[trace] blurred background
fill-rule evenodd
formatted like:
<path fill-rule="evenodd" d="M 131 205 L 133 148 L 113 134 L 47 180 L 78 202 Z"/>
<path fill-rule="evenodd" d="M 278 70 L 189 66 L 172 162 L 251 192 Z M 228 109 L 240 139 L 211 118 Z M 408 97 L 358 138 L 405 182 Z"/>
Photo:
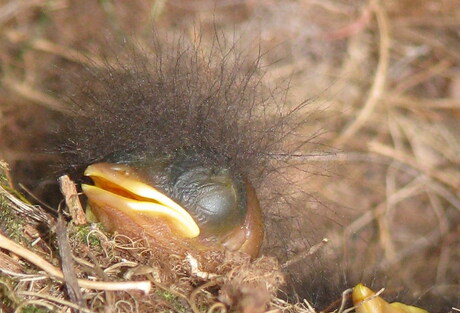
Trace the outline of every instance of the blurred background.
<path fill-rule="evenodd" d="M 272 88 L 279 86 L 289 87 L 285 100 L 288 107 L 307 100 L 311 102 L 304 114 L 311 115 L 311 121 L 302 130 L 311 133 L 315 144 L 309 154 L 304 156 L 306 163 L 301 175 L 294 171 L 288 173 L 300 188 L 292 193 L 309 194 L 302 213 L 286 211 L 269 212 L 267 232 L 279 232 L 290 240 L 288 244 L 276 242 L 277 236 L 268 236 L 264 253 L 277 255 L 283 263 L 326 238 L 330 240 L 319 252 L 292 266 L 291 271 L 303 273 L 288 280 L 288 292 L 309 299 L 321 309 L 340 297 L 343 290 L 361 281 L 377 289 L 386 287 L 386 295 L 435 310 L 445 310 L 460 305 L 460 114 L 460 5 L 458 0 L 299 0 L 295 1 L 279 0 L 135 0 L 127 1 L 105 0 L 0 0 L 0 158 L 9 163 L 14 182 L 26 186 L 47 202 L 53 197 L 46 191 L 55 183 L 54 165 L 60 157 L 48 151 L 60 119 L 68 110 L 66 99 L 59 96 L 63 84 L 56 72 L 105 58 L 107 42 L 122 41 L 127 35 L 142 44 L 153 33 L 183 36 L 192 43 L 198 35 L 203 42 L 214 40 L 216 32 L 238 42 L 238 46 L 258 56 L 265 71 L 263 83 Z"/>

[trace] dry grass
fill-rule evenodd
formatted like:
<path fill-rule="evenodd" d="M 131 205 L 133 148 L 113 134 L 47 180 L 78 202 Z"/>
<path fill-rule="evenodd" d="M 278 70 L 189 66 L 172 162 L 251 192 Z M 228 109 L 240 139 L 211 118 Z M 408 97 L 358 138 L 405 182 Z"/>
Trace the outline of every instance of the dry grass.
<path fill-rule="evenodd" d="M 236 34 L 243 46 L 257 39 L 265 52 L 261 60 L 268 67 L 264 83 L 272 87 L 289 81 L 290 88 L 286 107 L 313 98 L 316 120 L 303 131 L 327 130 L 318 140 L 318 151 L 335 152 L 328 154 L 312 152 L 307 159 L 308 171 L 322 174 L 305 177 L 294 171 L 286 173 L 317 201 L 309 202 L 305 211 L 309 223 L 297 224 L 285 212 L 270 212 L 269 224 L 284 218 L 279 229 L 288 230 L 293 241 L 281 247 L 267 241 L 265 254 L 277 254 L 282 264 L 304 254 L 303 270 L 289 265 L 289 271 L 299 271 L 312 282 L 305 292 L 301 287 L 298 292 L 314 299 L 315 275 L 309 268 L 317 266 L 306 251 L 327 236 L 329 243 L 323 250 L 321 264 L 329 268 L 320 275 L 347 272 L 347 279 L 338 288 L 333 277 L 325 277 L 333 285 L 324 305 L 341 298 L 341 291 L 362 280 L 379 288 L 385 286 L 388 297 L 406 296 L 418 303 L 434 309 L 460 306 L 460 227 L 460 39 L 460 7 L 456 0 L 326 1 L 309 0 L 295 1 L 216 1 L 212 6 L 208 0 L 183 1 L 91 1 L 41 0 L 25 1 L 3 0 L 0 4 L 0 60 L 1 64 L 0 123 L 0 157 L 10 164 L 15 182 L 34 187 L 33 194 L 45 195 L 54 175 L 47 167 L 57 156 L 35 151 L 40 142 L 49 140 L 59 114 L 67 112 L 66 104 L 57 95 L 62 83 L 56 80 L 55 67 L 72 64 L 85 64 L 89 52 L 94 63 L 103 56 L 95 53 L 101 44 L 120 34 L 132 34 L 141 40 L 154 26 L 158 32 L 186 33 L 192 42 L 198 20 L 204 37 L 218 30 L 230 36 Z M 154 279 L 156 268 L 132 270 L 147 262 L 136 255 L 151 256 L 152 251 L 140 243 L 116 237 L 109 238 L 98 230 L 87 231 L 88 238 L 71 247 L 84 255 L 78 262 L 77 275 L 92 275 L 112 282 L 128 272 L 132 280 L 151 278 L 154 290 L 147 299 L 139 301 L 136 292 L 124 292 L 85 290 L 83 296 L 94 312 L 128 312 L 145 310 L 145 306 L 158 305 L 162 310 L 181 311 L 175 305 L 193 310 L 224 311 L 218 302 L 242 311 L 230 296 L 216 299 L 218 288 L 234 296 L 250 278 L 240 277 L 227 269 L 219 274 L 225 279 L 190 278 L 190 267 L 181 260 L 171 260 L 182 269 L 159 283 Z M 3 271 L 0 283 L 9 303 L 64 310 L 72 306 L 64 296 L 62 284 L 2 251 L 11 266 L 10 273 Z M 58 257 L 52 244 L 34 233 L 19 243 L 38 241 L 30 249 L 58 267 Z M 267 310 L 283 312 L 302 312 L 310 310 L 307 304 L 290 305 L 278 299 L 265 300 L 263 291 L 260 296 L 248 297 L 271 303 Z M 257 282 L 265 280 L 263 270 L 273 259 L 267 258 L 255 264 L 237 262 L 245 274 L 253 272 Z M 181 287 L 170 284 L 179 274 Z M 103 245 L 91 245 L 91 240 Z"/>

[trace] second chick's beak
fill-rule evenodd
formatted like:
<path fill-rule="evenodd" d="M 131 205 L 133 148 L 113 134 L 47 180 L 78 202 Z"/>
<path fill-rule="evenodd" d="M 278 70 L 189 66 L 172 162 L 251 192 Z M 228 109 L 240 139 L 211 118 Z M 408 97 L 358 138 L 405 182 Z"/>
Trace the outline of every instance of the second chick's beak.
<path fill-rule="evenodd" d="M 261 210 L 254 190 L 249 182 L 232 174 L 231 170 L 221 166 L 211 165 L 201 161 L 199 156 L 186 153 L 178 157 L 135 158 L 135 161 L 92 164 L 86 168 L 85 175 L 93 179 L 94 185 L 83 184 L 82 188 L 87 197 L 93 213 L 108 231 L 121 233 L 134 238 L 146 238 L 155 240 L 168 238 L 185 243 L 194 249 L 227 249 L 246 253 L 255 258 L 259 253 L 263 238 L 263 226 Z"/>

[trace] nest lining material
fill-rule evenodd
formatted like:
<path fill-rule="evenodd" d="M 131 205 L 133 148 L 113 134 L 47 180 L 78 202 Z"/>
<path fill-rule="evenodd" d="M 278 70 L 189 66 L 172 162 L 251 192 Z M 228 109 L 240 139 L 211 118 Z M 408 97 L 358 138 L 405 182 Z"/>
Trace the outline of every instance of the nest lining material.
<path fill-rule="evenodd" d="M 39 207 L 23 202 L 7 190 L 7 180 L 3 180 L 1 189 L 2 217 L 2 234 L 0 238 L 2 279 L 0 283 L 4 302 L 16 309 L 31 306 L 57 311 L 67 307 L 84 312 L 99 312 L 108 306 L 113 307 L 119 312 L 166 311 L 182 311 L 205 312 L 221 307 L 243 312 L 264 312 L 283 303 L 274 297 L 284 281 L 278 262 L 274 258 L 262 257 L 251 263 L 246 255 L 232 254 L 217 254 L 209 257 L 218 258 L 219 264 L 212 273 L 203 271 L 195 258 L 190 254 L 185 257 L 163 253 L 161 248 L 146 245 L 144 240 L 134 241 L 122 235 L 109 235 L 100 230 L 97 224 L 76 226 L 73 221 L 66 223 L 62 217 L 56 218 L 49 216 Z M 50 224 L 56 225 L 46 239 L 39 230 L 45 216 Z"/>

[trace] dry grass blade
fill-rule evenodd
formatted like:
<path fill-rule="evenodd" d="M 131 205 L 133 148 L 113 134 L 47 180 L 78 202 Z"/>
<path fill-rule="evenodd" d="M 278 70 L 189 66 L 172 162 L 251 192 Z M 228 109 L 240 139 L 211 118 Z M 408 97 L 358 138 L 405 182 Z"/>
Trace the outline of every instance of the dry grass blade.
<path fill-rule="evenodd" d="M 54 220 L 51 216 L 46 213 L 37 206 L 34 206 L 24 202 L 19 199 L 11 193 L 6 190 L 1 184 L 0 187 L 0 195 L 5 197 L 14 205 L 15 211 L 19 213 L 24 216 L 26 216 L 30 218 L 36 222 L 40 222 L 46 225 L 51 226 Z"/>
<path fill-rule="evenodd" d="M 25 248 L 17 244 L 0 233 L 0 247 L 14 253 L 43 270 L 56 280 L 64 281 L 64 275 L 60 270 L 36 254 Z M 150 281 L 122 282 L 111 282 L 91 281 L 84 279 L 79 279 L 78 282 L 81 287 L 90 289 L 119 291 L 124 290 L 139 290 L 146 294 L 150 293 L 151 285 Z"/>
<path fill-rule="evenodd" d="M 9 77 L 7 77 L 2 79 L 2 84 L 6 87 L 25 99 L 34 103 L 36 103 L 52 110 L 64 113 L 69 113 L 71 112 L 67 106 L 51 96 L 36 89 L 26 83 L 17 81 Z"/>
<path fill-rule="evenodd" d="M 415 168 L 429 177 L 439 181 L 452 188 L 457 189 L 460 185 L 460 178 L 452 176 L 448 173 L 424 166 L 408 155 L 394 149 L 390 147 L 384 145 L 377 142 L 373 142 L 369 144 L 369 150 L 371 151 L 385 156 L 396 160 L 404 164 Z"/>
<path fill-rule="evenodd" d="M 75 270 L 74 265 L 71 248 L 67 234 L 67 230 L 63 216 L 60 214 L 57 220 L 56 228 L 56 232 L 59 252 L 61 259 L 61 263 L 63 274 L 64 282 L 66 286 L 67 292 L 72 302 L 83 308 L 86 307 L 78 282 Z"/>
<path fill-rule="evenodd" d="M 389 55 L 390 47 L 390 36 L 388 18 L 382 1 L 378 0 L 372 0 L 371 4 L 374 10 L 377 20 L 380 38 L 379 49 L 379 59 L 374 78 L 374 80 L 367 99 L 363 107 L 358 114 L 355 120 L 351 124 L 347 126 L 343 133 L 335 140 L 335 144 L 340 146 L 344 144 L 361 129 L 368 120 L 370 116 L 373 112 L 380 99 L 384 93 L 385 83 L 387 79 L 387 70 L 388 70 L 390 54 Z"/>
<path fill-rule="evenodd" d="M 93 311 L 75 304 L 71 302 L 55 297 L 41 293 L 30 292 L 26 291 L 21 291 L 17 293 L 22 296 L 26 296 L 39 298 L 63 305 L 67 307 L 72 308 L 78 311 L 80 311 L 86 313 L 93 313 Z M 30 301 L 26 304 L 30 304 L 31 302 Z M 19 312 L 21 311 L 16 311 Z"/>
<path fill-rule="evenodd" d="M 321 240 L 321 242 L 310 247 L 309 249 L 302 252 L 298 254 L 291 258 L 283 264 L 281 266 L 282 269 L 288 268 L 291 265 L 301 261 L 308 257 L 313 255 L 318 252 L 321 248 L 329 242 L 329 239 L 325 238 Z"/>
<path fill-rule="evenodd" d="M 8 40 L 16 44 L 27 42 L 31 48 L 41 52 L 43 52 L 58 56 L 78 64 L 84 64 L 90 66 L 98 66 L 103 67 L 104 62 L 100 60 L 95 57 L 90 57 L 84 54 L 77 51 L 54 43 L 48 40 L 42 38 L 36 39 L 29 39 L 27 33 L 11 30 L 6 32 L 6 36 Z"/>

